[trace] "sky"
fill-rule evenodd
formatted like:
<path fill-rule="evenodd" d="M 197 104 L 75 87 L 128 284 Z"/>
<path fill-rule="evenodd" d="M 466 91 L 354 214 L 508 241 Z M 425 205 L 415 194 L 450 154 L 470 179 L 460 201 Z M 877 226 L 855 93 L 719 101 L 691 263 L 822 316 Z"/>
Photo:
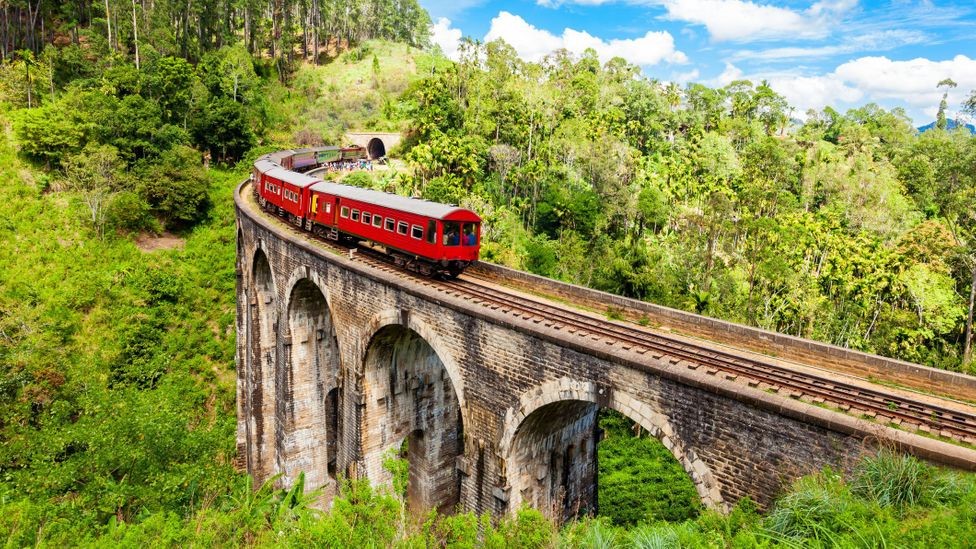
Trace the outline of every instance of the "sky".
<path fill-rule="evenodd" d="M 464 36 L 487 42 L 500 37 L 513 46 L 523 59 L 537 61 L 560 47 L 579 54 L 591 46 L 604 62 L 617 55 L 642 68 L 645 77 L 684 84 L 693 82 L 718 87 L 743 78 L 757 84 L 764 79 L 795 108 L 794 116 L 802 119 L 809 108 L 819 110 L 828 105 L 842 111 L 874 102 L 886 108 L 902 107 L 918 127 L 934 120 L 943 91 L 936 86 L 947 77 L 959 85 L 950 91 L 948 117 L 955 118 L 965 97 L 976 88 L 976 0 L 531 0 L 527 1 L 419 0 L 433 18 L 432 39 L 449 56 L 456 57 L 457 43 Z"/>

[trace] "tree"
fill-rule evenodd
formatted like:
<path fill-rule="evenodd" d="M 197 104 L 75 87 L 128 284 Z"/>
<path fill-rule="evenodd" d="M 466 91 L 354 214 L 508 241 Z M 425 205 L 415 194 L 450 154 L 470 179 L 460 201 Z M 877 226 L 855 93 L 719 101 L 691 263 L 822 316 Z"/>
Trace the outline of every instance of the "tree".
<path fill-rule="evenodd" d="M 209 206 L 208 191 L 210 182 L 202 165 L 200 153 L 190 147 L 178 145 L 165 152 L 160 159 L 159 164 L 154 166 L 143 175 L 140 187 L 141 193 L 157 215 L 161 217 L 169 228 L 187 228 L 203 218 Z"/>
<path fill-rule="evenodd" d="M 61 103 L 50 103 L 37 108 L 22 111 L 14 123 L 15 134 L 25 155 L 37 161 L 42 161 L 49 167 L 59 166 L 63 158 L 80 150 L 86 139 L 86 124 L 77 118 L 78 113 L 72 113 Z"/>
<path fill-rule="evenodd" d="M 937 122 L 936 124 L 937 128 L 943 130 L 947 129 L 947 120 L 945 112 L 948 106 L 947 97 L 950 89 L 957 87 L 957 84 L 950 77 L 942 80 L 938 83 L 937 88 L 944 88 L 944 92 L 940 103 L 937 115 Z"/>
<path fill-rule="evenodd" d="M 233 162 L 241 158 L 255 143 L 255 137 L 249 124 L 246 112 L 243 106 L 229 98 L 214 98 L 193 118 L 192 133 L 195 144 L 204 149 L 208 150 L 212 157 L 222 162 Z"/>
<path fill-rule="evenodd" d="M 105 221 L 105 209 L 112 197 L 121 187 L 123 163 L 119 157 L 117 149 L 108 145 L 89 145 L 79 153 L 63 159 L 64 184 L 66 189 L 76 192 L 80 195 L 89 212 L 89 219 L 96 232 L 101 238 Z"/>
<path fill-rule="evenodd" d="M 195 81 L 194 68 L 185 59 L 173 57 L 162 57 L 149 64 L 146 71 L 146 90 L 149 96 L 158 103 L 161 110 L 162 119 L 168 123 L 179 123 L 185 127 L 187 118 L 193 97 L 193 88 Z"/>
<path fill-rule="evenodd" d="M 968 98 L 964 101 L 963 106 L 963 111 L 970 115 L 972 117 L 976 118 L 976 90 L 973 90 Z"/>

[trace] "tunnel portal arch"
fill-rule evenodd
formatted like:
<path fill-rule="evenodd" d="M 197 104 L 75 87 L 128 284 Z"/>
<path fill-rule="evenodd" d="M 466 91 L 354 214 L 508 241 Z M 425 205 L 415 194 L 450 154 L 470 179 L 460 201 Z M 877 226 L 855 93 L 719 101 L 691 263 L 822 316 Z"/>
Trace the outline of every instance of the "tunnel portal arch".
<path fill-rule="evenodd" d="M 370 139 L 367 146 L 368 157 L 372 160 L 379 159 L 385 157 L 387 153 L 385 144 L 382 139 L 375 137 Z"/>

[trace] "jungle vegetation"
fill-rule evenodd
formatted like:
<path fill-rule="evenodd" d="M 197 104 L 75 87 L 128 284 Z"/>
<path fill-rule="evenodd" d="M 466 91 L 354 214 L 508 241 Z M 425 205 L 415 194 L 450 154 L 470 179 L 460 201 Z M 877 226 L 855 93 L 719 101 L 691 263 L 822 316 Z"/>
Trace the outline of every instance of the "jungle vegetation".
<path fill-rule="evenodd" d="M 231 192 L 260 153 L 292 146 L 336 143 L 348 128 L 404 131 L 408 137 L 387 171 L 350 175 L 347 182 L 468 205 L 486 217 L 485 258 L 534 272 L 684 309 L 945 368 L 968 371 L 976 252 L 973 198 L 976 181 L 976 140 L 966 133 L 940 129 L 916 135 L 903 113 L 869 105 L 843 114 L 828 108 L 797 121 L 786 102 L 764 83 L 736 82 L 720 89 L 659 83 L 622 61 L 557 53 L 541 63 L 525 63 L 505 44 L 468 42 L 457 64 L 425 48 L 428 17 L 413 1 L 75 1 L 19 0 L 0 6 L 0 533 L 7 546 L 281 545 L 622 546 L 886 545 L 971 546 L 976 523 L 973 481 L 891 453 L 868 459 L 847 478 L 831 470 L 800 481 L 764 515 L 746 501 L 726 516 L 699 509 L 690 482 L 658 442 L 633 434 L 629 421 L 608 413 L 600 443 L 603 514 L 559 529 L 529 509 L 496 525 L 471 514 L 408 520 L 397 493 L 350 481 L 330 514 L 309 507 L 316 494 L 257 487 L 234 469 L 234 226 Z M 174 250 L 142 251 L 136 240 L 168 230 L 185 243 Z M 963 107 L 976 115 L 976 95 Z M 639 490 L 664 485 L 652 496 Z"/>

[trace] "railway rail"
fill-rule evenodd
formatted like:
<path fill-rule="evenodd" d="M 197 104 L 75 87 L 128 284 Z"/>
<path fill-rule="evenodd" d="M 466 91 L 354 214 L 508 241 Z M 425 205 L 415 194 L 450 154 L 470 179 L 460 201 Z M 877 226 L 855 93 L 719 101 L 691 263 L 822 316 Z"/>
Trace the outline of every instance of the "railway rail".
<path fill-rule="evenodd" d="M 873 420 L 878 423 L 906 430 L 921 432 L 976 447 L 976 413 L 932 403 L 900 393 L 890 392 L 794 369 L 654 332 L 649 329 L 620 323 L 515 293 L 507 292 L 486 284 L 473 275 L 467 274 L 456 280 L 435 280 L 393 266 L 387 257 L 368 248 L 353 248 L 299 231 L 294 226 L 280 222 L 302 238 L 312 238 L 339 254 L 355 253 L 358 260 L 374 268 L 408 278 L 439 291 L 447 292 L 468 301 L 583 338 L 601 339 L 611 345 L 618 345 L 625 350 L 667 361 L 674 366 L 694 370 L 703 369 L 706 373 L 761 389 Z"/>

